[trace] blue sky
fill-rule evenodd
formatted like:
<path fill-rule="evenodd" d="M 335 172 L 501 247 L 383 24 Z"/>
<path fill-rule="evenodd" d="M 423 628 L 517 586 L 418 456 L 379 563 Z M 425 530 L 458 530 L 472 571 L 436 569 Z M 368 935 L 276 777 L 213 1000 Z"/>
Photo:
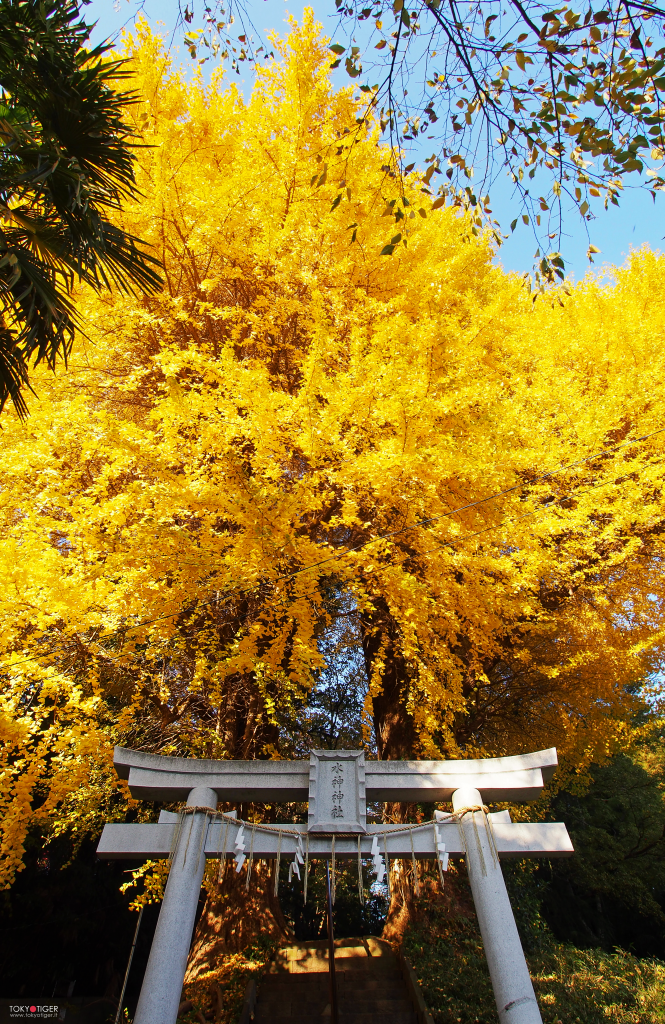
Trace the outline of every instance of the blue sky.
<path fill-rule="evenodd" d="M 601 270 L 604 264 L 621 265 L 632 248 L 638 248 L 646 242 L 652 249 L 665 250 L 665 195 L 659 194 L 655 203 L 646 191 L 635 188 L 625 191 L 620 208 L 613 207 L 606 212 L 599 208 L 596 220 L 588 225 L 589 237 L 577 213 L 571 211 L 564 223 L 564 237 L 562 251 L 571 276 L 579 280 L 589 269 L 586 252 L 590 240 L 602 253 L 595 257 L 594 270 Z M 171 36 L 176 22 L 178 7 L 176 0 L 92 0 L 85 13 L 87 22 L 98 21 L 92 40 L 117 37 L 124 25 L 130 28 L 136 13 L 140 11 L 155 28 Z M 272 28 L 284 34 L 289 13 L 300 19 L 304 4 L 293 0 L 248 0 L 251 16 L 258 30 L 264 33 Z M 496 260 L 507 269 L 523 273 L 531 270 L 536 243 L 529 229 L 521 224 L 501 249 Z M 505 228 L 520 211 L 511 203 L 511 183 L 506 179 L 492 191 L 492 208 Z M 316 0 L 309 4 L 332 36 L 338 24 L 333 0 Z M 173 46 L 181 52 L 183 63 L 189 59 L 176 36 Z M 240 81 L 248 90 L 252 85 L 249 71 Z M 349 81 L 344 75 L 339 84 Z"/>

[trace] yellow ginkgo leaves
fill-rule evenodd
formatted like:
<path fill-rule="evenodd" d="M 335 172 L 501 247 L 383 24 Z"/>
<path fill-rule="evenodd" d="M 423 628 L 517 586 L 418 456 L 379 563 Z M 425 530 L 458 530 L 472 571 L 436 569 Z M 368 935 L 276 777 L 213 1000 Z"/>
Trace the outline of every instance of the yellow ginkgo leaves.
<path fill-rule="evenodd" d="M 39 398 L 26 425 L 5 418 L 2 439 L 0 631 L 4 654 L 2 814 L 6 879 L 17 866 L 28 828 L 94 827 L 89 807 L 110 791 L 108 764 L 113 740 L 162 751 L 216 758 L 290 755 L 285 728 L 325 669 L 321 640 L 337 617 L 352 620 L 368 677 L 368 704 L 380 756 L 460 756 L 478 751 L 502 753 L 555 744 L 581 768 L 619 738 L 636 683 L 659 665 L 662 612 L 663 461 L 665 450 L 664 351 L 665 278 L 663 260 L 647 252 L 636 254 L 611 286 L 585 282 L 560 299 L 532 302 L 519 281 L 492 266 L 490 241 L 470 237 L 463 218 L 444 207 L 433 212 L 415 172 L 405 182 L 401 238 L 390 257 L 379 255 L 391 237 L 382 214 L 395 188 L 371 127 L 359 126 L 353 93 L 331 88 L 328 46 L 309 14 L 258 77 L 249 102 L 218 78 L 209 86 L 184 81 L 145 27 L 128 46 L 135 66 L 143 202 L 122 214 L 124 226 L 154 244 L 164 260 L 166 288 L 159 297 L 79 294 L 86 330 L 66 375 L 34 374 Z M 426 204 L 428 217 L 409 215 Z"/>

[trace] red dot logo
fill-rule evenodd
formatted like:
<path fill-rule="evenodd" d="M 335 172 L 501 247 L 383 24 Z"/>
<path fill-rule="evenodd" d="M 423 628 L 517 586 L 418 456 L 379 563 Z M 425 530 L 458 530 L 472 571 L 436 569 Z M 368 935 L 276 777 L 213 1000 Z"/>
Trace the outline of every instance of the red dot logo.
<path fill-rule="evenodd" d="M 35 1006 L 30 1006 L 29 1009 L 31 1013 L 35 1013 L 37 1011 L 37 1007 Z"/>

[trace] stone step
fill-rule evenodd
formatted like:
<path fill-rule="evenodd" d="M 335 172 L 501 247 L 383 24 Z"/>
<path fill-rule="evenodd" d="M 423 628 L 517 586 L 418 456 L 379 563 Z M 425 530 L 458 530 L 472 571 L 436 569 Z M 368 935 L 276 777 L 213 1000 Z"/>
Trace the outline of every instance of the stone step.
<path fill-rule="evenodd" d="M 276 1001 L 271 999 L 258 1000 L 256 1006 L 267 1013 L 269 1010 L 275 1018 L 290 1017 L 297 1014 L 310 1014 L 321 1013 L 329 1001 L 329 996 L 327 992 L 318 999 L 301 1001 L 297 1000 Z M 378 1012 L 382 1013 L 395 1012 L 409 1012 L 412 1008 L 410 1002 L 406 997 L 391 999 L 354 999 L 350 1000 L 338 999 L 338 1004 L 340 1011 L 356 1013 L 363 1013 Z"/>
<path fill-rule="evenodd" d="M 308 993 L 327 990 L 329 983 L 329 974 L 321 976 L 307 975 L 308 984 L 284 984 L 282 980 L 275 976 L 264 978 L 261 987 L 262 991 L 271 993 L 278 997 L 284 997 L 307 998 Z M 336 976 L 337 989 L 342 994 L 353 996 L 362 992 L 377 993 L 388 992 L 391 996 L 404 990 L 402 980 L 398 978 L 380 982 L 375 979 L 359 977 L 352 982 Z"/>
<path fill-rule="evenodd" d="M 377 970 L 372 966 L 362 969 L 340 970 L 336 964 L 335 975 L 340 979 L 340 983 L 351 987 L 367 983 L 377 986 L 391 984 L 403 985 L 403 977 L 401 971 L 396 967 L 386 970 Z"/>
<path fill-rule="evenodd" d="M 351 985 L 337 977 L 337 987 L 340 998 L 376 997 L 381 998 L 398 998 L 404 991 L 404 986 L 400 979 L 389 983 L 380 983 L 373 979 L 366 979 L 358 978 L 357 983 Z M 280 999 L 307 999 L 320 993 L 329 991 L 329 977 L 326 973 L 321 979 L 317 978 L 316 983 L 304 985 L 293 985 L 283 984 L 280 979 L 276 984 L 274 979 L 265 978 L 260 987 L 261 998 Z"/>
<path fill-rule="evenodd" d="M 336 960 L 351 958 L 364 958 L 379 959 L 385 957 L 395 960 L 395 955 L 389 943 L 383 940 L 372 937 L 367 937 L 361 940 L 355 939 L 339 939 L 334 942 Z M 316 958 L 328 959 L 329 949 L 327 940 L 318 940 L 305 943 L 296 944 L 280 949 L 277 953 L 275 959 L 276 964 L 297 960 Z"/>
<path fill-rule="evenodd" d="M 417 1024 L 416 1016 L 413 1010 L 402 1012 L 391 1012 L 377 1013 L 373 1011 L 369 1013 L 355 1013 L 353 1012 L 339 1013 L 340 1024 Z"/>
<path fill-rule="evenodd" d="M 416 1015 L 412 1010 L 406 1013 L 378 1013 L 374 1012 L 358 1014 L 354 1013 L 345 1013 L 340 1010 L 339 1015 L 339 1024 L 417 1024 Z M 330 1019 L 330 1008 L 326 1007 L 323 1012 L 312 1014 L 300 1013 L 290 1017 L 276 1017 L 273 1012 L 263 1013 L 257 1005 L 254 1015 L 254 1024 L 268 1024 L 272 1021 L 277 1020 L 283 1022 L 288 1020 L 298 1024 L 326 1024 Z"/>
<path fill-rule="evenodd" d="M 371 956 L 377 956 L 386 953 L 393 955 L 392 946 L 385 940 L 370 935 L 363 938 L 339 938 L 334 940 L 336 955 L 343 955 L 344 949 L 369 949 Z M 316 950 L 328 950 L 328 939 L 321 939 L 298 943 L 293 943 L 280 949 L 276 955 L 281 956 L 288 956 L 297 955 L 297 951 L 303 951 L 307 953 Z"/>
<path fill-rule="evenodd" d="M 316 986 L 301 988 L 274 987 L 263 983 L 256 997 L 261 1001 L 302 1003 L 312 1000 L 317 1000 L 329 992 L 329 982 L 326 977 L 325 983 Z M 390 1000 L 408 998 L 408 994 L 404 985 L 397 985 L 374 987 L 360 985 L 349 989 L 338 983 L 337 987 L 338 999 L 342 1002 L 356 1002 L 360 1000 Z"/>
<path fill-rule="evenodd" d="M 364 939 L 344 939 L 335 941 L 335 966 L 340 1024 L 417 1024 L 417 1018 L 396 956 L 389 944 L 379 939 L 368 937 Z M 323 940 L 293 945 L 280 950 L 259 986 L 255 1011 L 255 1024 L 325 1024 L 330 1018 L 328 956 L 328 942 Z"/>
<path fill-rule="evenodd" d="M 335 960 L 336 972 L 352 974 L 360 971 L 372 976 L 382 977 L 393 974 L 399 974 L 399 967 L 396 960 L 390 961 L 386 958 L 377 959 L 364 957 L 364 959 L 357 958 L 340 960 L 336 955 Z M 327 959 L 311 958 L 312 959 L 294 960 L 282 964 L 276 963 L 271 964 L 268 974 L 284 976 L 302 974 L 326 973 L 329 968 Z"/>
<path fill-rule="evenodd" d="M 307 992 L 327 989 L 329 982 L 329 972 L 308 973 L 282 976 L 278 975 L 265 975 L 262 982 L 262 990 L 285 994 L 298 994 L 298 997 L 305 997 Z M 377 992 L 388 991 L 392 994 L 396 991 L 402 991 L 404 987 L 403 978 L 399 975 L 394 975 L 384 978 L 366 975 L 359 971 L 350 977 L 336 972 L 336 982 L 339 993 L 356 993 L 360 991 Z"/>

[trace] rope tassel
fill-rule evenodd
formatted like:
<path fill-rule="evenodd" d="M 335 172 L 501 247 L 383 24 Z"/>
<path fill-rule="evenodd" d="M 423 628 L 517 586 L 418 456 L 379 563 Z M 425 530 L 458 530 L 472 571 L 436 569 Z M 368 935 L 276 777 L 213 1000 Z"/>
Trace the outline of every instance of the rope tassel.
<path fill-rule="evenodd" d="M 446 844 L 441 840 L 438 825 L 434 824 L 434 838 L 437 864 L 438 868 L 440 883 L 443 892 L 444 887 L 444 873 L 448 868 L 449 855 L 446 851 Z"/>
<path fill-rule="evenodd" d="M 226 867 L 227 845 L 230 822 L 228 818 L 225 820 L 224 835 L 219 862 L 218 884 L 221 884 L 223 878 L 223 874 Z M 220 841 L 222 834 L 222 826 L 223 822 L 220 822 Z"/>
<path fill-rule="evenodd" d="M 295 847 L 294 858 L 289 866 L 288 881 L 291 882 L 293 875 L 296 875 L 300 881 L 300 865 L 304 863 L 304 854 L 302 840 L 302 836 L 298 835 Z"/>
<path fill-rule="evenodd" d="M 420 893 L 420 888 L 419 879 L 417 871 L 413 834 L 412 828 L 409 832 L 411 844 L 412 858 L 412 867 L 414 882 L 414 890 L 417 897 Z"/>
<path fill-rule="evenodd" d="M 388 892 L 388 896 L 391 897 L 392 891 L 390 876 L 390 863 L 388 855 L 387 844 L 387 834 L 385 831 L 383 835 L 384 843 L 384 854 L 386 875 Z"/>
<path fill-rule="evenodd" d="M 245 886 L 246 891 L 249 891 L 251 875 L 253 866 L 254 854 L 255 826 L 253 826 L 251 835 L 249 859 L 248 864 Z"/>
<path fill-rule="evenodd" d="M 309 832 L 306 839 L 305 865 L 304 874 L 304 883 L 303 890 L 304 904 L 308 903 L 307 902 L 308 877 L 309 871 Z"/>
<path fill-rule="evenodd" d="M 279 876 L 281 857 L 282 838 L 283 834 L 281 828 L 279 831 L 276 861 L 274 883 L 274 896 L 278 896 L 279 882 Z"/>

